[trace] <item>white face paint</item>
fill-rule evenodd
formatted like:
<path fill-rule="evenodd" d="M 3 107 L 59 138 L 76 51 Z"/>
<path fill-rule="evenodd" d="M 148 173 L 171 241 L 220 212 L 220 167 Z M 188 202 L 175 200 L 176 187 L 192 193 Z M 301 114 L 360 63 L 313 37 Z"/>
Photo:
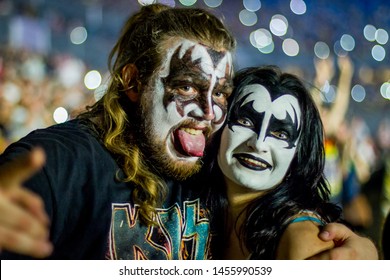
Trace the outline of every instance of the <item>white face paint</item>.
<path fill-rule="evenodd" d="M 226 116 L 227 104 L 227 98 L 232 90 L 231 76 L 232 72 L 232 62 L 231 53 L 224 51 L 217 51 L 192 41 L 180 38 L 171 38 L 166 45 L 169 45 L 165 58 L 159 71 L 151 78 L 147 88 L 143 94 L 144 104 L 151 116 L 150 124 L 154 139 L 157 145 L 164 145 L 164 152 L 174 161 L 196 162 L 203 154 L 207 138 L 222 126 Z"/>
<path fill-rule="evenodd" d="M 228 122 L 223 131 L 218 156 L 218 163 L 224 175 L 237 184 L 255 190 L 266 190 L 274 187 L 281 182 L 287 172 L 296 150 L 296 145 L 299 139 L 301 112 L 297 99 L 293 96 L 288 94 L 282 95 L 273 100 L 268 90 L 260 84 L 253 84 L 244 87 L 232 107 Z"/>

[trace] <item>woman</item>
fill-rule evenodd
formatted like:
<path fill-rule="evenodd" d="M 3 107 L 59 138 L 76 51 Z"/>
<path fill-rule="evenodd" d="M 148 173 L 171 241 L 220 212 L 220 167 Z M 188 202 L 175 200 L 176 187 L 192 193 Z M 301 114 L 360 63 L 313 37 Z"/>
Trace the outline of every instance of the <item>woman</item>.
<path fill-rule="evenodd" d="M 209 188 L 219 188 L 224 195 L 217 197 L 210 192 L 208 200 L 212 208 L 222 212 L 212 211 L 214 217 L 226 216 L 224 221 L 214 219 L 215 224 L 224 222 L 225 227 L 224 237 L 219 244 L 223 251 L 223 258 L 234 259 L 249 258 L 253 259 L 304 258 L 332 247 L 329 243 L 313 241 L 307 242 L 306 237 L 315 238 L 314 230 L 318 230 L 318 225 L 339 220 L 341 213 L 339 207 L 328 202 L 329 192 L 323 173 L 324 159 L 323 136 L 323 128 L 318 112 L 310 95 L 300 80 L 294 76 L 280 71 L 277 67 L 270 66 L 262 68 L 248 68 L 237 73 L 235 77 L 235 90 L 229 103 L 230 107 L 226 125 L 220 135 L 220 146 L 217 158 L 218 165 L 211 159 L 211 174 L 202 178 L 208 178 Z M 280 238 L 289 223 L 301 220 L 307 221 L 298 226 L 297 242 L 308 247 L 307 255 L 286 255 L 282 248 L 286 241 Z M 215 158 L 215 154 L 210 154 L 209 158 Z"/>

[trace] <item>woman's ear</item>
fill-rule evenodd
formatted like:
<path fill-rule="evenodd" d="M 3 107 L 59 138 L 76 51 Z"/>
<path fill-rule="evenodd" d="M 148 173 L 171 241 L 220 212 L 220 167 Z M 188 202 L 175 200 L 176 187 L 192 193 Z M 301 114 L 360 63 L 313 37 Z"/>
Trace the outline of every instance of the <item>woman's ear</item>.
<path fill-rule="evenodd" d="M 122 68 L 122 78 L 125 92 L 129 99 L 133 102 L 137 102 L 139 100 L 138 83 L 139 85 L 138 74 L 138 70 L 135 64 L 128 64 Z"/>

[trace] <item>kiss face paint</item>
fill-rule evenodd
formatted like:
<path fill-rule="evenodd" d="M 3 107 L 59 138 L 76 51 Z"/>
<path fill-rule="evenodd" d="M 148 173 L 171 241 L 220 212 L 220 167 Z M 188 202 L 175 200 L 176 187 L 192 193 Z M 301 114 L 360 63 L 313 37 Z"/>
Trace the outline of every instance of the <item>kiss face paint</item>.
<path fill-rule="evenodd" d="M 146 115 L 151 117 L 147 120 L 148 134 L 150 144 L 159 147 L 160 154 L 163 154 L 173 162 L 183 164 L 196 162 L 203 154 L 207 139 L 210 135 L 221 127 L 226 117 L 227 103 L 227 97 L 231 94 L 232 88 L 231 76 L 232 72 L 232 64 L 231 53 L 224 51 L 217 51 L 192 41 L 180 38 L 169 39 L 166 58 L 163 62 L 161 69 L 152 76 L 148 85 L 142 94 L 141 101 Z"/>
<path fill-rule="evenodd" d="M 283 179 L 287 172 L 296 150 L 296 145 L 299 139 L 301 112 L 298 101 L 294 96 L 287 94 L 275 96 L 273 100 L 271 95 L 265 87 L 259 84 L 253 84 L 244 87 L 231 109 L 227 125 L 222 134 L 221 144 L 218 156 L 218 163 L 224 175 L 237 184 L 255 190 L 267 190 L 279 184 Z"/>

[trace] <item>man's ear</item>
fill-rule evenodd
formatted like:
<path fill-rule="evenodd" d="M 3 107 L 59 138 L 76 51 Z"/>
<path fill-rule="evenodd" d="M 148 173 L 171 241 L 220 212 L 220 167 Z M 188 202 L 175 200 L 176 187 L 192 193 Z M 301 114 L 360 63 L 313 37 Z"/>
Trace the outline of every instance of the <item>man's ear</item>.
<path fill-rule="evenodd" d="M 139 100 L 138 83 L 139 85 L 138 74 L 138 70 L 135 64 L 128 64 L 122 68 L 122 77 L 124 88 L 126 94 L 132 102 L 136 102 Z"/>

